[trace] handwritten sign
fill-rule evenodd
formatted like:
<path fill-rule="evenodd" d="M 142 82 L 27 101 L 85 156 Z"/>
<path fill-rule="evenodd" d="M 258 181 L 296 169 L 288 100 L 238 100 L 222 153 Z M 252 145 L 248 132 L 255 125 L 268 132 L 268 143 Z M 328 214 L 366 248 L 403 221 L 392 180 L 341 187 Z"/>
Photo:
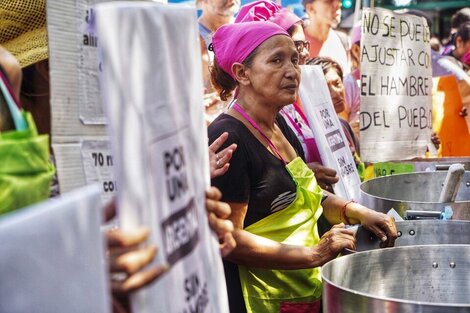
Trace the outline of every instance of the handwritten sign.
<path fill-rule="evenodd" d="M 103 61 L 102 91 L 113 144 L 115 173 L 119 186 L 117 197 L 119 205 L 119 217 L 121 225 L 124 229 L 145 225 L 151 229 L 151 241 L 160 247 L 155 263 L 167 264 L 171 269 L 152 286 L 135 294 L 132 299 L 133 312 L 200 313 L 228 313 L 228 303 L 223 268 L 217 241 L 208 226 L 204 192 L 209 183 L 209 170 L 207 134 L 204 120 L 202 70 L 195 8 L 172 5 L 160 5 L 150 2 L 129 2 L 124 3 L 101 4 L 96 7 L 98 32 L 101 42 Z"/>
<path fill-rule="evenodd" d="M 425 18 L 403 14 L 397 14 L 384 9 L 375 9 L 365 8 L 362 14 L 361 65 L 360 85 L 361 101 L 360 124 L 361 156 L 362 160 L 368 162 L 376 162 L 406 159 L 423 156 L 431 138 L 432 120 L 432 65 L 430 51 L 430 31 Z"/>
<path fill-rule="evenodd" d="M 325 77 L 320 66 L 310 66 L 302 66 L 301 72 L 302 74 L 299 91 L 303 106 L 310 125 L 314 134 L 323 164 L 336 170 L 341 179 L 333 187 L 336 195 L 345 198 L 358 200 L 360 196 L 360 180 L 350 148 L 337 115 L 334 109 Z"/>

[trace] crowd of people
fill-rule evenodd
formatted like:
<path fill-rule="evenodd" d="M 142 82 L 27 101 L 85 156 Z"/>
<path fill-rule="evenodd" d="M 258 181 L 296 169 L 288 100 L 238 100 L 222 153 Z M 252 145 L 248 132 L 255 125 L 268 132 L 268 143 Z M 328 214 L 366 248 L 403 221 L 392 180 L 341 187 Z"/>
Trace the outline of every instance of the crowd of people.
<path fill-rule="evenodd" d="M 394 218 L 334 194 L 333 187 L 340 179 L 337 172 L 323 164 L 315 137 L 299 95 L 301 65 L 317 65 L 322 69 L 334 107 L 360 174 L 364 173 L 364 165 L 360 158 L 359 129 L 360 99 L 358 85 L 360 74 L 360 22 L 351 29 L 350 35 L 338 30 L 341 16 L 341 0 L 303 0 L 306 16 L 301 18 L 277 3 L 267 0 L 259 0 L 240 6 L 238 0 L 199 0 L 195 2 L 202 12 L 198 21 L 204 91 L 204 104 L 208 126 L 211 187 L 206 193 L 207 222 L 219 237 L 231 313 L 256 312 L 321 312 L 321 266 L 338 256 L 343 249 L 355 249 L 354 233 L 347 225 L 359 224 L 379 237 L 383 247 L 393 246 L 397 235 Z M 2 0 L 0 4 L 0 79 L 8 88 L 0 99 L 0 134 L 18 130 L 15 117 L 6 99 L 12 99 L 17 107 L 32 113 L 34 120 L 28 124 L 41 134 L 50 135 L 51 118 L 45 1 L 26 1 Z M 158 248 L 147 240 L 150 230 L 142 228 L 129 232 L 116 229 L 106 232 L 114 312 L 129 312 L 128 294 L 155 282 L 168 268 L 153 263 Z M 444 46 L 433 40 L 432 64 L 434 76 L 453 75 L 458 81 L 464 107 L 470 104 L 470 8 L 464 8 L 453 14 L 451 39 Z M 48 194 L 40 194 L 20 206 L 43 200 L 59 192 L 47 160 L 46 165 Z M 104 209 L 107 220 L 116 214 L 114 201 Z M 0 213 L 20 208 L 12 202 L 7 209 L 0 202 Z M 36 186 L 24 184 L 10 189 L 23 188 L 27 194 Z M 427 18 L 429 25 L 433 21 L 420 11 L 408 11 L 413 14 Z M 2 181 L 0 176 L 0 186 L 11 186 L 16 180 Z M 122 274 L 126 277 L 114 280 L 112 274 Z M 433 135 L 433 142 L 438 146 L 440 140 Z M 10 198 L 20 194 L 11 191 Z"/>

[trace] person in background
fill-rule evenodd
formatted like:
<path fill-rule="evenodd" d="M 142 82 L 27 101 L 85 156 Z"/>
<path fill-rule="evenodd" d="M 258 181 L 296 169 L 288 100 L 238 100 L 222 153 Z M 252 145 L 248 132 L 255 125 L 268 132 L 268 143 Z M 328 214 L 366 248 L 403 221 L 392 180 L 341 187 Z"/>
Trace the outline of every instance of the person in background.
<path fill-rule="evenodd" d="M 237 143 L 237 152 L 233 154 L 229 169 L 224 175 L 212 180 L 212 184 L 220 189 L 223 195 L 222 200 L 230 205 L 232 212 L 230 218 L 235 228 L 233 234 L 238 246 L 226 257 L 225 270 L 231 313 L 253 312 L 320 312 L 321 287 L 320 266 L 337 256 L 343 248 L 350 247 L 355 248 L 355 239 L 352 231 L 345 228 L 345 224 L 359 223 L 379 236 L 385 246 L 393 245 L 397 234 L 393 218 L 371 210 L 357 203 L 346 201 L 327 192 L 323 192 L 316 182 L 313 172 L 305 165 L 302 146 L 279 113 L 281 108 L 296 101 L 300 81 L 299 54 L 287 31 L 272 22 L 252 22 L 228 24 L 220 27 L 214 35 L 212 43 L 215 55 L 214 65 L 211 71 L 212 81 L 222 100 L 238 87 L 236 103 L 209 126 L 210 143 L 226 131 L 230 135 L 226 144 Z M 322 212 L 334 226 L 320 238 L 317 229 L 316 222 Z"/>
<path fill-rule="evenodd" d="M 202 68 L 204 91 L 204 106 L 206 110 L 206 120 L 208 124 L 223 111 L 227 104 L 227 102 L 221 100 L 214 91 L 211 85 L 210 80 L 209 67 L 212 63 L 213 59 L 213 53 L 208 49 L 211 43 L 212 34 L 222 25 L 232 23 L 234 19 L 234 16 L 238 11 L 240 7 L 240 0 L 198 0 L 196 3 L 198 7 L 202 10 L 202 13 L 198 20 L 198 24 L 200 37 L 200 44 L 202 60 Z"/>
<path fill-rule="evenodd" d="M 446 45 L 443 47 L 442 51 L 442 55 L 448 55 L 450 51 L 454 49 L 455 47 L 454 45 L 456 33 L 459 27 L 463 24 L 467 22 L 470 22 L 470 8 L 466 7 L 461 9 L 451 16 L 451 25 L 450 36 L 448 40 Z"/>
<path fill-rule="evenodd" d="M 466 22 L 461 25 L 458 29 L 456 33 L 454 42 L 455 48 L 450 51 L 446 56 L 447 59 L 451 61 L 455 64 L 460 68 L 466 72 L 468 72 L 470 68 L 470 22 Z"/>
<path fill-rule="evenodd" d="M 360 178 L 363 180 L 364 176 L 364 164 L 360 159 L 360 144 L 359 140 L 353 131 L 348 121 L 347 121 L 338 114 L 344 111 L 346 103 L 345 89 L 343 83 L 343 74 L 342 69 L 339 64 L 330 58 L 324 57 L 319 57 L 311 59 L 306 63 L 309 65 L 319 65 L 322 69 L 326 79 L 331 98 L 335 111 L 338 115 L 339 120 L 344 132 L 357 167 Z"/>
<path fill-rule="evenodd" d="M 288 9 L 284 8 L 269 0 L 260 0 L 242 6 L 234 22 L 239 23 L 257 21 L 269 21 L 275 23 L 288 32 L 294 42 L 299 55 L 299 65 L 304 65 L 309 55 L 309 51 L 310 43 L 306 40 L 302 25 L 303 21 Z M 339 178 L 334 169 L 323 166 L 315 139 L 311 128 L 305 114 L 299 96 L 294 103 L 284 107 L 280 112 L 289 126 L 296 135 L 302 146 L 306 161 L 310 168 L 314 171 L 317 181 L 323 189 L 332 191 L 332 185 L 338 182 Z"/>
<path fill-rule="evenodd" d="M 321 56 L 329 57 L 339 63 L 344 70 L 346 76 L 350 71 L 350 66 L 348 58 L 348 47 L 345 46 L 342 33 L 335 31 L 335 28 L 339 25 L 341 18 L 341 10 L 342 4 L 341 0 L 303 0 L 302 2 L 309 19 L 309 22 L 304 30 L 306 39 L 310 42 L 310 58 Z"/>

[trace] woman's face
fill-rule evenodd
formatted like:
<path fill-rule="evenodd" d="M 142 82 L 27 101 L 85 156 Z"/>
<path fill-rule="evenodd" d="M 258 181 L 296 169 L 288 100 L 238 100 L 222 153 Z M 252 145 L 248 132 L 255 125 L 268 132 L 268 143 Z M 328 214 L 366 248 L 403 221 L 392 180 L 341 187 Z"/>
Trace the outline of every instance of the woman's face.
<path fill-rule="evenodd" d="M 331 98 L 335 109 L 335 112 L 338 113 L 342 112 L 345 108 L 345 93 L 343 84 L 342 79 L 339 75 L 335 69 L 329 69 L 325 75 L 330 93 Z"/>
<path fill-rule="evenodd" d="M 310 43 L 306 40 L 302 25 L 301 26 L 300 22 L 295 24 L 292 27 L 291 33 L 291 37 L 299 54 L 299 64 L 301 65 L 305 64 L 305 63 L 309 56 L 309 53 Z"/>
<path fill-rule="evenodd" d="M 458 58 L 460 58 L 464 56 L 469 50 L 470 52 L 470 40 L 464 41 L 463 41 L 461 37 L 457 37 L 456 42 L 456 46 L 455 53 Z"/>
<path fill-rule="evenodd" d="M 249 81 L 248 87 L 252 88 L 258 98 L 257 100 L 271 105 L 282 106 L 293 103 L 297 98 L 300 81 L 300 70 L 298 53 L 291 38 L 283 35 L 277 35 L 268 39 L 257 48 L 257 52 L 253 59 L 251 66 L 246 68 L 246 75 Z"/>

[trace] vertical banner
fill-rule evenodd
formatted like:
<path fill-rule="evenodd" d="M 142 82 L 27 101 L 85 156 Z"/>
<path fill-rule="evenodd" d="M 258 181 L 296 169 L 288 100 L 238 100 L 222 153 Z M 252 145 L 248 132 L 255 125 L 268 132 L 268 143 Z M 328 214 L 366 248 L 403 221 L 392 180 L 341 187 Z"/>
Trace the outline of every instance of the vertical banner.
<path fill-rule="evenodd" d="M 376 9 L 364 8 L 362 15 L 361 38 L 361 71 L 360 82 L 361 102 L 360 123 L 361 159 L 366 162 L 379 162 L 393 160 L 400 160 L 423 156 L 430 141 L 432 129 L 432 65 L 430 53 L 430 31 L 425 18 L 404 14 L 397 14 L 385 9 Z"/>
<path fill-rule="evenodd" d="M 351 199 L 359 200 L 360 196 L 360 180 L 352 154 L 338 117 L 334 109 L 327 84 L 321 66 L 301 66 L 301 82 L 299 91 L 303 106 L 310 125 L 314 134 L 323 164 L 328 167 L 335 169 L 341 179 L 333 187 L 335 194 L 346 199 Z"/>
<path fill-rule="evenodd" d="M 102 202 L 108 201 L 115 192 L 114 186 L 109 186 L 113 179 L 112 162 L 107 162 L 105 167 L 93 162 L 93 153 L 109 154 L 106 147 L 108 139 L 106 131 L 105 119 L 100 96 L 99 73 L 102 69 L 98 51 L 99 39 L 95 31 L 95 16 L 94 5 L 107 0 L 47 0 L 47 22 L 49 45 L 49 55 L 51 98 L 52 132 L 51 140 L 56 162 L 60 191 L 67 192 L 88 184 L 96 182 L 102 187 Z M 102 142 L 97 147 L 96 142 Z"/>
<path fill-rule="evenodd" d="M 3 216 L 0 220 L 0 236 L 1 240 L 0 251 L 0 312 L 17 313 L 44 313 L 57 312 L 78 313 L 89 312 L 104 313 L 111 312 L 107 278 L 108 266 L 104 261 L 104 244 L 101 229 L 102 214 L 99 189 L 95 186 L 87 186 L 61 196 Z"/>
<path fill-rule="evenodd" d="M 103 66 L 102 87 L 106 113 L 109 118 L 109 126 L 118 184 L 118 200 L 121 224 L 124 229 L 146 224 L 151 230 L 151 241 L 157 244 L 160 248 L 155 262 L 169 265 L 169 271 L 153 285 L 133 295 L 132 306 L 135 312 L 146 313 L 162 312 L 169 313 L 224 313 L 229 311 L 223 268 L 218 245 L 208 225 L 204 191 L 209 181 L 208 147 L 203 108 L 203 90 L 198 38 L 197 17 L 195 8 L 157 4 L 150 2 L 128 2 L 124 3 L 102 4 L 97 6 L 97 28 L 101 42 Z"/>

